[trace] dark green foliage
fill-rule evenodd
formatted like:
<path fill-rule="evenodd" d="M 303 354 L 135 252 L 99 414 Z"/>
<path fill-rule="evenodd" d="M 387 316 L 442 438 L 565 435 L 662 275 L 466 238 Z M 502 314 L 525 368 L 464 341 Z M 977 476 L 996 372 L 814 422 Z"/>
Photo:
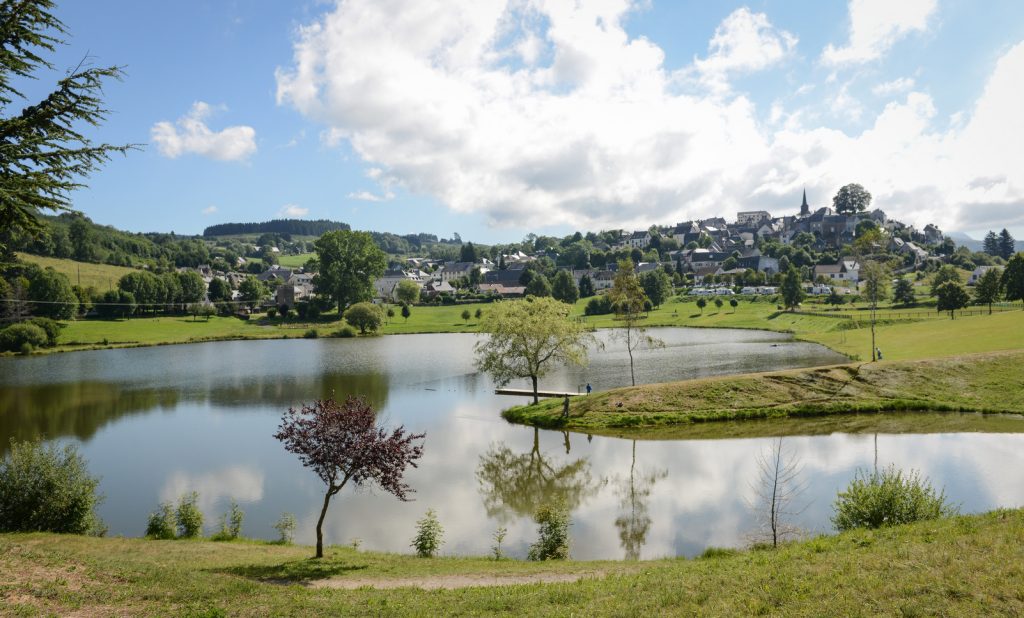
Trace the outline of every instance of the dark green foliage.
<path fill-rule="evenodd" d="M 198 507 L 198 493 L 194 491 L 189 494 L 182 496 L 179 500 L 178 506 L 175 512 L 175 519 L 179 538 L 195 538 L 201 536 L 203 525 L 203 513 Z"/>
<path fill-rule="evenodd" d="M 896 281 L 893 291 L 893 301 L 904 306 L 911 306 L 916 303 L 916 299 L 913 285 L 910 280 L 900 277 Z"/>
<path fill-rule="evenodd" d="M 943 265 L 936 274 L 932 282 L 930 294 L 932 296 L 936 296 L 938 287 L 947 282 L 961 282 L 961 278 L 959 273 L 955 267 L 951 265 Z"/>
<path fill-rule="evenodd" d="M 547 297 L 552 296 L 552 287 L 548 279 L 542 274 L 538 273 L 534 273 L 525 286 L 525 294 L 530 296 L 541 297 Z"/>
<path fill-rule="evenodd" d="M 78 306 L 78 298 L 75 294 L 70 283 L 65 275 L 48 268 L 39 272 L 31 281 L 28 288 L 28 297 L 33 301 L 33 313 L 41 316 L 65 320 L 71 319 L 77 314 Z"/>
<path fill-rule="evenodd" d="M 360 333 L 375 332 L 380 328 L 383 323 L 383 312 L 380 307 L 368 302 L 361 302 L 353 305 L 344 311 L 344 319 L 351 325 L 359 329 Z M 464 319 L 468 319 L 468 309 L 466 315 Z"/>
<path fill-rule="evenodd" d="M 30 352 L 35 348 L 46 346 L 48 341 L 46 331 L 34 324 L 28 323 L 17 323 L 0 330 L 0 351 L 23 352 Z"/>
<path fill-rule="evenodd" d="M 409 304 L 403 304 L 401 310 L 401 314 L 403 318 L 407 321 L 411 314 L 411 310 Z"/>
<path fill-rule="evenodd" d="M 580 291 L 573 276 L 566 270 L 559 270 L 555 276 L 552 285 L 552 295 L 555 299 L 568 304 L 573 304 L 580 298 Z"/>
<path fill-rule="evenodd" d="M 912 471 L 905 476 L 902 471 L 892 466 L 879 472 L 868 473 L 858 470 L 854 478 L 845 490 L 838 495 L 834 507 L 835 513 L 831 520 L 839 531 L 857 528 L 877 528 L 945 517 L 956 514 L 959 510 L 947 501 L 943 491 L 936 492 L 927 479 Z"/>
<path fill-rule="evenodd" d="M 938 311 L 948 311 L 952 320 L 954 317 L 954 312 L 967 306 L 971 300 L 970 296 L 965 287 L 959 282 L 948 281 L 940 285 L 935 291 L 937 298 L 937 302 L 936 306 Z"/>
<path fill-rule="evenodd" d="M 206 227 L 203 232 L 205 237 L 263 233 L 303 236 L 319 236 L 330 231 L 351 229 L 349 225 L 345 223 L 327 220 L 276 219 L 271 221 L 256 223 L 225 223 Z"/>
<path fill-rule="evenodd" d="M 40 70 L 46 72 L 55 68 L 43 56 L 54 53 L 66 32 L 61 21 L 52 14 L 54 3 L 50 0 L 6 1 L 0 3 L 0 124 L 0 171 L 0 261 L 10 261 L 9 241 L 14 231 L 20 230 L 35 236 L 42 228 L 37 218 L 40 211 L 70 210 L 70 192 L 85 185 L 83 181 L 115 152 L 125 152 L 131 147 L 95 144 L 81 130 L 102 124 L 108 112 L 100 99 L 104 82 L 122 77 L 119 67 L 82 68 L 85 64 L 64 73 L 44 99 L 34 104 L 14 103 L 25 98 L 17 88 L 27 78 L 35 78 Z"/>
<path fill-rule="evenodd" d="M 191 271 L 177 273 L 177 278 L 181 288 L 181 294 L 179 302 L 184 304 L 201 302 L 205 297 L 206 293 L 206 284 L 198 272 Z"/>
<path fill-rule="evenodd" d="M 219 541 L 226 541 L 238 539 L 241 535 L 244 518 L 244 513 L 236 502 L 232 501 L 229 512 L 221 514 L 219 521 L 218 531 L 212 538 L 212 540 Z"/>
<path fill-rule="evenodd" d="M 101 532 L 100 523 L 95 514 L 95 508 L 102 499 L 95 491 L 100 480 L 88 474 L 86 463 L 73 445 L 58 446 L 37 441 L 15 442 L 12 438 L 9 451 L 0 464 L 0 532 L 17 532 L 40 531 L 79 534 Z"/>
<path fill-rule="evenodd" d="M 318 331 L 314 328 L 309 328 L 302 336 L 307 339 L 315 339 L 319 337 Z"/>
<path fill-rule="evenodd" d="M 996 233 L 990 230 L 983 239 L 983 252 L 991 256 L 1000 256 L 998 237 Z"/>
<path fill-rule="evenodd" d="M 998 243 L 998 255 L 1003 258 L 1008 260 L 1015 253 L 1015 240 L 1010 234 L 1007 229 L 1004 228 L 1000 233 Z"/>
<path fill-rule="evenodd" d="M 160 279 L 152 273 L 144 271 L 139 271 L 126 274 L 118 281 L 117 285 L 120 290 L 132 294 L 141 312 L 147 309 L 151 310 L 164 303 L 165 295 L 165 289 Z"/>
<path fill-rule="evenodd" d="M 105 318 L 128 317 L 135 311 L 137 305 L 133 294 L 122 290 L 111 290 L 104 293 L 96 304 L 95 309 L 100 316 Z"/>
<path fill-rule="evenodd" d="M 585 315 L 602 315 L 612 313 L 614 308 L 610 298 L 608 294 L 603 294 L 590 299 L 585 307 L 584 311 Z"/>
<path fill-rule="evenodd" d="M 208 295 L 211 301 L 216 302 L 231 300 L 232 292 L 230 285 L 222 279 L 218 278 L 214 278 L 210 283 L 208 287 Z"/>
<path fill-rule="evenodd" d="M 707 302 L 705 298 L 699 298 L 696 302 L 697 307 L 698 307 L 701 312 L 702 313 L 704 309 L 707 305 Z"/>
<path fill-rule="evenodd" d="M 539 561 L 556 559 L 563 560 L 569 558 L 569 512 L 563 505 L 542 505 L 535 514 L 534 519 L 538 526 L 538 540 L 529 547 L 528 560 Z"/>
<path fill-rule="evenodd" d="M 1001 282 L 1005 297 L 1008 301 L 1024 300 L 1024 253 L 1016 253 L 1008 262 L 1002 276 Z"/>
<path fill-rule="evenodd" d="M 249 276 L 239 285 L 239 290 L 241 295 L 241 299 L 251 308 L 255 307 L 268 293 L 263 283 L 253 276 Z"/>
<path fill-rule="evenodd" d="M 461 316 L 463 320 L 464 321 L 468 323 L 468 322 L 472 314 L 471 313 L 469 309 L 465 309 L 461 312 Z"/>
<path fill-rule="evenodd" d="M 159 505 L 157 509 L 148 516 L 147 525 L 145 536 L 152 539 L 165 540 L 175 538 L 175 532 L 176 524 L 173 506 L 168 502 L 164 502 Z"/>
<path fill-rule="evenodd" d="M 460 249 L 460 261 L 465 262 L 474 263 L 478 261 L 479 257 L 478 252 L 471 241 L 469 243 L 462 245 Z"/>
<path fill-rule="evenodd" d="M 583 275 L 580 280 L 579 285 L 579 296 L 582 298 L 587 298 L 593 296 L 595 293 L 593 282 L 589 275 Z"/>
<path fill-rule="evenodd" d="M 993 267 L 988 269 L 977 282 L 975 286 L 975 302 L 979 304 L 988 305 L 990 314 L 991 312 L 992 304 L 998 301 L 1001 295 L 1001 274 L 997 268 Z"/>
<path fill-rule="evenodd" d="M 800 275 L 794 266 L 790 266 L 783 280 L 781 288 L 781 292 L 784 303 L 787 309 L 794 309 L 804 300 L 805 294 L 802 288 Z"/>
<path fill-rule="evenodd" d="M 346 325 L 334 333 L 334 336 L 340 338 L 351 338 L 356 336 L 356 330 L 348 325 Z"/>
<path fill-rule="evenodd" d="M 640 282 L 645 294 L 654 307 L 660 307 L 668 298 L 672 292 L 672 283 L 671 279 L 661 268 L 648 272 L 640 276 Z"/>
<path fill-rule="evenodd" d="M 369 301 L 373 294 L 373 282 L 383 274 L 387 265 L 387 259 L 368 233 L 339 230 L 324 234 L 315 243 L 319 271 L 315 281 L 318 293 L 325 295 L 336 303 L 340 312 L 354 303 Z"/>
<path fill-rule="evenodd" d="M 872 196 L 860 184 L 852 183 L 842 187 L 833 198 L 833 206 L 838 214 L 854 214 L 858 212 L 864 212 L 871 203 Z"/>
<path fill-rule="evenodd" d="M 271 307 L 267 309 L 266 314 L 268 318 L 272 318 L 276 317 L 277 313 L 277 308 L 275 307 Z"/>
<path fill-rule="evenodd" d="M 424 517 L 416 523 L 417 532 L 411 544 L 416 550 L 418 556 L 425 558 L 433 557 L 443 543 L 443 528 L 438 519 L 436 513 L 433 509 L 428 509 Z"/>
<path fill-rule="evenodd" d="M 62 328 L 61 324 L 51 319 L 43 317 L 32 317 L 27 322 L 41 328 L 46 334 L 47 339 L 44 345 L 47 347 L 52 347 L 56 345 Z"/>

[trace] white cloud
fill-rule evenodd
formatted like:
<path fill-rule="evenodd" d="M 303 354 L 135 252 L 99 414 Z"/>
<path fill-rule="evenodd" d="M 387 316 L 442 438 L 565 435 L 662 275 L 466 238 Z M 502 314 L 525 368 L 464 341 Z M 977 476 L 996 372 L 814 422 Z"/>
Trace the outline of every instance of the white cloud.
<path fill-rule="evenodd" d="M 216 206 L 212 205 L 205 208 L 201 211 L 203 215 L 210 215 L 215 213 L 219 210 Z"/>
<path fill-rule="evenodd" d="M 378 202 L 390 200 L 394 198 L 394 193 L 389 191 L 384 193 L 383 195 L 378 195 L 368 191 L 361 191 L 348 194 L 349 199 L 372 202 Z"/>
<path fill-rule="evenodd" d="M 823 50 L 821 59 L 824 64 L 831 65 L 858 64 L 872 61 L 881 57 L 901 38 L 912 32 L 926 30 L 929 19 L 937 7 L 937 0 L 901 0 L 894 2 L 887 0 L 850 0 L 849 5 L 850 25 L 849 42 L 846 46 L 838 48 L 830 44 Z"/>
<path fill-rule="evenodd" d="M 694 68 L 706 83 L 719 90 L 727 88 L 726 81 L 730 73 L 762 70 L 782 61 L 797 45 L 797 38 L 789 32 L 775 30 L 764 13 L 753 13 L 745 7 L 732 12 L 718 27 L 708 45 L 708 57 L 694 60 Z"/>
<path fill-rule="evenodd" d="M 872 88 L 872 93 L 879 97 L 883 97 L 912 90 L 915 86 L 915 80 L 912 78 L 900 78 L 878 84 Z"/>
<path fill-rule="evenodd" d="M 176 158 L 184 154 L 195 154 L 223 161 L 241 161 L 256 153 L 255 130 L 248 126 L 231 126 L 216 132 L 211 130 L 205 122 L 214 110 L 209 104 L 199 101 L 194 103 L 189 113 L 179 119 L 174 123 L 163 121 L 155 123 L 151 130 L 151 136 L 162 155 L 171 158 Z"/>
<path fill-rule="evenodd" d="M 805 108 L 760 110 L 745 96 L 713 91 L 708 95 L 679 92 L 674 70 L 665 68 L 663 51 L 645 38 L 630 38 L 621 25 L 632 3 L 612 0 L 600 5 L 537 0 L 528 3 L 472 0 L 456 8 L 447 0 L 418 0 L 414 10 L 363 0 L 347 0 L 301 31 L 294 46 L 294 66 L 277 70 L 278 100 L 323 125 L 323 135 L 349 144 L 384 191 L 394 187 L 434 198 L 458 213 L 483 213 L 492 224 L 534 229 L 563 224 L 579 229 L 639 228 L 757 207 L 781 213 L 795 211 L 805 184 L 812 203 L 825 204 L 842 184 L 859 181 L 873 193 L 876 205 L 909 222 L 963 228 L 962 219 L 985 211 L 999 217 L 1024 201 L 1024 155 L 1010 147 L 1024 138 L 1014 79 L 1024 72 L 1024 44 L 1009 51 L 995 68 L 984 93 L 958 124 L 936 129 L 936 111 L 930 97 L 912 89 L 877 114 L 861 105 L 847 87 L 825 103 L 844 119 L 856 117 L 866 129 L 857 134 L 810 124 L 817 115 Z M 768 67 L 793 49 L 791 39 L 768 28 L 767 18 L 739 10 L 719 26 L 702 66 L 724 73 Z M 540 49 L 528 64 L 515 49 L 525 37 L 536 36 Z M 990 189 L 970 187 L 974 178 L 1005 174 L 1008 181 Z M 776 45 L 742 45 L 735 32 L 753 32 Z M 913 22 L 905 20 L 885 32 L 906 32 Z M 352 199 L 380 196 L 381 191 L 350 194 Z"/>
<path fill-rule="evenodd" d="M 300 207 L 294 204 L 288 204 L 281 208 L 277 215 L 292 218 L 297 218 L 302 217 L 308 214 L 309 209 L 307 208 Z"/>

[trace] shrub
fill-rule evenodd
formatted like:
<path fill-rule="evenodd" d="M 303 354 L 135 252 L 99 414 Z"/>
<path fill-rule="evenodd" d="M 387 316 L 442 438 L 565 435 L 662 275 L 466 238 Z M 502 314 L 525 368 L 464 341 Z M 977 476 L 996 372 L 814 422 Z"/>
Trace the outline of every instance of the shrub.
<path fill-rule="evenodd" d="M 236 539 L 241 536 L 242 526 L 244 518 L 244 513 L 236 502 L 232 501 L 229 513 L 222 513 L 219 520 L 219 531 L 213 536 L 213 540 L 223 541 Z"/>
<path fill-rule="evenodd" d="M 417 551 L 418 556 L 428 558 L 433 556 L 443 542 L 443 529 L 433 509 L 428 509 L 424 517 L 417 522 L 417 533 L 411 544 Z"/>
<path fill-rule="evenodd" d="M 162 502 L 155 511 L 149 515 L 145 536 L 154 539 L 171 539 L 175 538 L 175 518 L 173 508 L 171 502 Z"/>
<path fill-rule="evenodd" d="M 182 496 L 179 500 L 178 506 L 175 515 L 177 525 L 178 535 L 181 538 L 194 538 L 202 535 L 203 519 L 203 514 L 197 505 L 198 497 L 198 493 L 194 491 L 189 494 Z"/>
<path fill-rule="evenodd" d="M 345 310 L 343 317 L 347 323 L 359 329 L 360 334 L 377 331 L 383 323 L 384 313 L 382 309 L 378 306 L 368 302 L 361 302 L 353 305 Z"/>
<path fill-rule="evenodd" d="M 27 323 L 22 323 L 14 324 L 0 331 L 0 350 L 5 351 L 22 351 L 27 344 L 29 353 L 33 348 L 45 346 L 48 340 L 47 333 L 37 325 L 25 322 Z"/>
<path fill-rule="evenodd" d="M 277 308 L 273 307 L 269 307 L 266 312 L 266 316 L 269 318 L 275 318 L 277 314 Z"/>
<path fill-rule="evenodd" d="M 37 326 L 45 332 L 47 339 L 45 346 L 52 347 L 56 345 L 59 337 L 62 326 L 54 320 L 44 317 L 34 317 L 27 320 L 27 323 Z"/>
<path fill-rule="evenodd" d="M 539 561 L 553 559 L 569 559 L 569 538 L 568 534 L 569 516 L 567 509 L 561 505 L 543 505 L 536 512 L 534 519 L 539 526 L 538 532 L 539 536 L 538 540 L 529 547 L 528 559 L 532 561 Z"/>
<path fill-rule="evenodd" d="M 492 554 L 496 561 L 500 561 L 504 556 L 502 548 L 502 544 L 507 534 L 507 528 L 503 526 L 499 526 L 493 536 L 495 543 L 492 547 Z"/>
<path fill-rule="evenodd" d="M 584 310 L 585 315 L 600 315 L 612 313 L 613 308 L 609 295 L 605 294 L 591 298 L 588 302 Z"/>
<path fill-rule="evenodd" d="M 313 320 L 318 319 L 321 313 L 321 309 L 319 305 L 315 303 L 310 303 L 307 309 L 306 314 L 306 318 Z"/>
<path fill-rule="evenodd" d="M 282 319 L 287 319 L 291 312 L 290 307 L 286 304 L 281 304 L 278 308 L 278 312 Z"/>
<path fill-rule="evenodd" d="M 9 452 L 0 462 L 0 532 L 17 532 L 40 531 L 80 534 L 101 532 L 101 523 L 95 513 L 95 508 L 103 498 L 95 492 L 99 479 L 88 474 L 86 462 L 73 445 L 59 446 L 43 444 L 41 440 L 17 442 L 12 439 Z"/>
<path fill-rule="evenodd" d="M 283 513 L 279 520 L 272 526 L 279 532 L 279 543 L 288 545 L 293 542 L 296 525 L 295 517 L 290 513 Z"/>
<path fill-rule="evenodd" d="M 319 337 L 318 331 L 314 328 L 309 328 L 311 329 L 306 330 L 302 337 L 309 339 L 315 339 Z"/>
<path fill-rule="evenodd" d="M 342 328 L 335 332 L 334 336 L 341 338 L 351 338 L 356 336 L 356 330 L 350 326 L 347 325 L 342 327 Z"/>
<path fill-rule="evenodd" d="M 835 514 L 832 518 L 833 524 L 841 531 L 857 528 L 876 528 L 938 518 L 956 514 L 959 510 L 947 501 L 943 491 L 936 492 L 927 479 L 912 471 L 905 476 L 902 471 L 892 466 L 880 472 L 866 473 L 859 469 L 845 491 L 839 493 L 834 504 Z"/>

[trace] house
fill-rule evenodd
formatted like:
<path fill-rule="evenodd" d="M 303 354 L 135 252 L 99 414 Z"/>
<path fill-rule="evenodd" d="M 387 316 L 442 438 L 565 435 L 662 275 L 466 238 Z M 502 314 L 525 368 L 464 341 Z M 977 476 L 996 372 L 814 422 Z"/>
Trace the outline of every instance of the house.
<path fill-rule="evenodd" d="M 928 257 L 928 252 L 914 243 L 909 241 L 905 241 L 899 237 L 893 236 L 890 242 L 890 250 L 894 251 L 901 254 L 912 254 L 915 259 L 915 263 L 919 263 L 925 261 Z"/>
<path fill-rule="evenodd" d="M 766 211 L 746 211 L 737 213 L 737 227 L 750 228 L 756 228 L 766 223 L 770 222 L 772 218 L 771 214 Z"/>
<path fill-rule="evenodd" d="M 645 249 L 649 246 L 652 237 L 649 231 L 645 230 L 641 231 L 634 231 L 627 240 L 627 244 L 632 248 L 641 249 Z"/>
<path fill-rule="evenodd" d="M 473 262 L 446 262 L 440 272 L 441 280 L 447 282 L 456 279 L 469 276 L 473 268 L 479 266 Z M 483 267 L 480 272 L 483 272 Z"/>
<path fill-rule="evenodd" d="M 374 281 L 375 298 L 387 300 L 394 300 L 394 293 L 400 281 L 407 280 L 412 281 L 421 287 L 425 279 L 422 272 L 418 270 L 410 271 L 394 268 L 385 271 L 384 275 L 380 278 Z"/>
<path fill-rule="evenodd" d="M 968 280 L 967 285 L 971 286 L 976 285 L 981 278 L 985 275 L 985 273 L 992 269 L 1003 270 L 998 266 L 979 266 L 973 271 Z"/>
<path fill-rule="evenodd" d="M 859 273 L 860 267 L 855 260 L 844 259 L 833 265 L 817 265 L 814 269 L 814 278 L 822 276 L 828 279 L 836 281 L 848 281 L 854 283 L 859 282 Z"/>
<path fill-rule="evenodd" d="M 425 284 L 422 289 L 423 294 L 428 297 L 433 297 L 443 293 L 453 294 L 455 292 L 455 288 L 451 284 L 446 281 L 432 281 Z"/>
<path fill-rule="evenodd" d="M 595 291 L 607 290 L 614 286 L 615 272 L 611 270 L 600 270 L 591 274 L 591 278 L 593 285 Z"/>
<path fill-rule="evenodd" d="M 257 275 L 257 279 L 264 282 L 274 279 L 278 279 L 283 282 L 289 280 L 295 271 L 293 269 L 280 267 L 279 265 L 273 265 L 267 270 Z"/>
<path fill-rule="evenodd" d="M 498 283 L 483 283 L 478 286 L 481 293 L 491 293 L 506 298 L 512 298 L 523 297 L 525 294 L 525 286 L 516 285 L 514 286 L 508 286 Z"/>
<path fill-rule="evenodd" d="M 738 267 L 771 274 L 779 272 L 779 259 L 762 255 L 759 250 L 754 250 L 745 255 L 741 256 L 738 260 Z"/>

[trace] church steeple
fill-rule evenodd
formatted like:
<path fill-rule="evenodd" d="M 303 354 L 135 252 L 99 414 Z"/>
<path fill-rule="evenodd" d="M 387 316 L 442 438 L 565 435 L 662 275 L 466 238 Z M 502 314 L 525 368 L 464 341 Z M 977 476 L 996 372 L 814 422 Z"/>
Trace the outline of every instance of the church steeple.
<path fill-rule="evenodd" d="M 806 194 L 806 190 L 804 187 L 803 194 L 803 198 L 801 206 L 800 216 L 805 217 L 810 215 L 810 210 L 809 206 L 807 202 Z"/>

